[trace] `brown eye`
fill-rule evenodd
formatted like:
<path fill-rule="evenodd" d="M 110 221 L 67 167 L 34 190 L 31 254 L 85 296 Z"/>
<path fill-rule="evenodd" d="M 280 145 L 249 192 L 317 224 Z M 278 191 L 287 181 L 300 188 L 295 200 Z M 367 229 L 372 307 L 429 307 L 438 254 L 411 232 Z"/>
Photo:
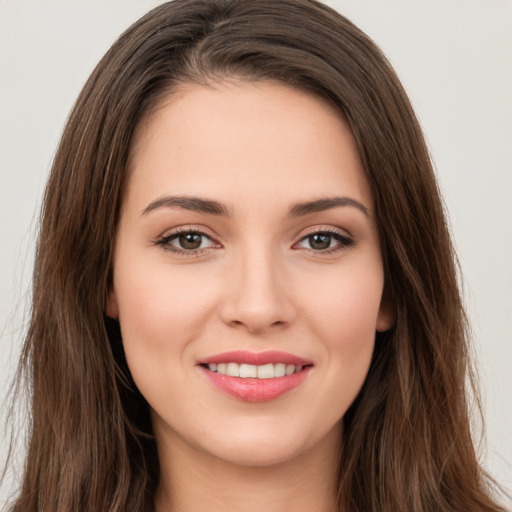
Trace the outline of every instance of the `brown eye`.
<path fill-rule="evenodd" d="M 183 234 L 178 237 L 177 240 L 180 248 L 188 250 L 194 250 L 200 248 L 202 243 L 203 236 L 197 233 L 186 233 L 188 234 Z"/>
<path fill-rule="evenodd" d="M 331 244 L 331 236 L 327 234 L 315 234 L 307 237 L 311 249 L 318 250 L 324 250 L 329 248 Z"/>
<path fill-rule="evenodd" d="M 159 239 L 156 243 L 161 246 L 166 250 L 178 253 L 185 253 L 196 254 L 204 249 L 208 249 L 216 246 L 216 243 L 206 234 L 200 231 L 194 231 L 182 231 L 165 236 Z"/>
<path fill-rule="evenodd" d="M 346 235 L 339 232 L 324 231 L 320 231 L 308 235 L 300 240 L 295 247 L 311 251 L 331 253 L 330 252 L 343 249 L 354 244 L 353 239 Z"/>

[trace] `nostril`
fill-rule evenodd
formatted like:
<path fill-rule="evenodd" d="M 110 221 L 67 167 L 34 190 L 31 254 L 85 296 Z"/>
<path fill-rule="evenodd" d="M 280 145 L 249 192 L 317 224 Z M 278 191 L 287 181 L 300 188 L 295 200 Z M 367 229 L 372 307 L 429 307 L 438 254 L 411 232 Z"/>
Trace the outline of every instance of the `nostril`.
<path fill-rule="evenodd" d="M 233 328 L 238 328 L 245 327 L 249 332 L 253 333 L 260 332 L 266 329 L 275 330 L 283 328 L 288 322 L 279 320 L 274 322 L 259 322 L 249 319 L 245 322 L 241 320 L 231 320 L 228 325 Z"/>

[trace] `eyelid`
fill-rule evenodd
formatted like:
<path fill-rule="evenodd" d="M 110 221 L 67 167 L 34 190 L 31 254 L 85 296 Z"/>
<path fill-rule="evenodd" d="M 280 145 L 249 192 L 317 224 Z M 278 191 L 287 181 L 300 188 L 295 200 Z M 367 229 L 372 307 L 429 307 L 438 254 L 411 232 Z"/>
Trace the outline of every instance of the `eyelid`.
<path fill-rule="evenodd" d="M 183 225 L 168 230 L 151 242 L 154 245 L 161 246 L 162 249 L 175 254 L 189 256 L 198 256 L 213 249 L 222 248 L 217 236 L 210 233 L 210 230 L 202 226 L 192 225 Z M 302 250 L 319 255 L 326 255 L 341 250 L 346 249 L 355 244 L 353 237 L 345 230 L 338 227 L 328 226 L 312 226 L 296 236 L 297 240 L 292 246 L 292 250 Z M 214 246 L 194 249 L 184 249 L 171 245 L 170 242 L 183 234 L 197 234 L 210 240 Z M 337 239 L 338 243 L 333 247 L 322 250 L 302 247 L 297 246 L 309 237 L 316 234 L 326 234 Z"/>
<path fill-rule="evenodd" d="M 298 240 L 292 245 L 292 249 L 299 250 L 301 249 L 317 255 L 327 255 L 333 252 L 343 250 L 355 245 L 354 238 L 345 230 L 337 227 L 329 226 L 315 226 L 309 228 L 298 236 Z M 297 247 L 298 245 L 309 237 L 316 234 L 325 234 L 337 238 L 339 243 L 334 247 L 321 250 L 317 250 L 299 247 Z"/>
<path fill-rule="evenodd" d="M 188 256 L 197 256 L 212 249 L 223 247 L 216 236 L 211 234 L 203 226 L 187 225 L 185 226 L 179 226 L 166 231 L 161 235 L 158 236 L 152 243 L 171 253 Z M 183 234 L 198 234 L 212 241 L 214 245 L 210 247 L 186 250 L 188 249 L 181 249 L 170 244 L 171 241 Z"/>
<path fill-rule="evenodd" d="M 341 236 L 349 238 L 353 238 L 351 234 L 345 229 L 336 226 L 330 225 L 320 224 L 309 227 L 302 231 L 296 237 L 302 239 L 305 237 L 318 233 L 327 233 L 338 234 Z"/>
<path fill-rule="evenodd" d="M 201 234 L 211 239 L 216 241 L 218 244 L 218 236 L 211 229 L 199 224 L 185 224 L 166 229 L 162 234 L 157 237 L 157 239 L 166 238 L 186 233 L 196 233 Z"/>

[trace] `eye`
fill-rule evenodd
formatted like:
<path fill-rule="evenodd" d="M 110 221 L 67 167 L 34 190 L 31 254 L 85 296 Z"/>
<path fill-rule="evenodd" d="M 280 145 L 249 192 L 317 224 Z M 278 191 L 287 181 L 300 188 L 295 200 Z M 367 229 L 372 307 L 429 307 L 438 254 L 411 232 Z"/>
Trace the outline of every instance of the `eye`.
<path fill-rule="evenodd" d="M 316 231 L 318 232 L 311 233 L 301 239 L 296 245 L 296 247 L 306 249 L 317 252 L 327 252 L 327 253 L 353 245 L 354 241 L 348 236 L 336 231 Z"/>
<path fill-rule="evenodd" d="M 218 246 L 214 240 L 206 234 L 200 231 L 191 229 L 189 230 L 180 230 L 164 236 L 157 240 L 156 244 L 161 246 L 166 250 L 178 253 L 190 253 L 194 254 L 206 249 Z"/>

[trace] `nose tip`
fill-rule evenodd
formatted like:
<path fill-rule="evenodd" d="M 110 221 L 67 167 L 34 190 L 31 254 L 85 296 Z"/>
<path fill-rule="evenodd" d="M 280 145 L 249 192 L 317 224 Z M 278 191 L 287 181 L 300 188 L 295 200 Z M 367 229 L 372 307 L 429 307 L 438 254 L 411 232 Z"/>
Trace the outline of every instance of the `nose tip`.
<path fill-rule="evenodd" d="M 295 310 L 282 275 L 279 275 L 272 260 L 266 259 L 264 265 L 245 266 L 240 272 L 236 272 L 230 281 L 231 285 L 227 287 L 221 315 L 224 322 L 231 327 L 247 330 L 250 334 L 256 334 L 268 331 L 274 331 L 285 328 L 295 319 Z"/>
<path fill-rule="evenodd" d="M 263 318 L 257 313 L 255 314 L 247 313 L 244 315 L 238 315 L 244 318 L 244 320 L 232 320 L 228 322 L 231 327 L 240 328 L 246 329 L 249 333 L 253 334 L 257 334 L 263 332 L 267 330 L 277 330 L 281 328 L 285 327 L 288 322 L 281 320 L 273 321 L 267 321 Z"/>

